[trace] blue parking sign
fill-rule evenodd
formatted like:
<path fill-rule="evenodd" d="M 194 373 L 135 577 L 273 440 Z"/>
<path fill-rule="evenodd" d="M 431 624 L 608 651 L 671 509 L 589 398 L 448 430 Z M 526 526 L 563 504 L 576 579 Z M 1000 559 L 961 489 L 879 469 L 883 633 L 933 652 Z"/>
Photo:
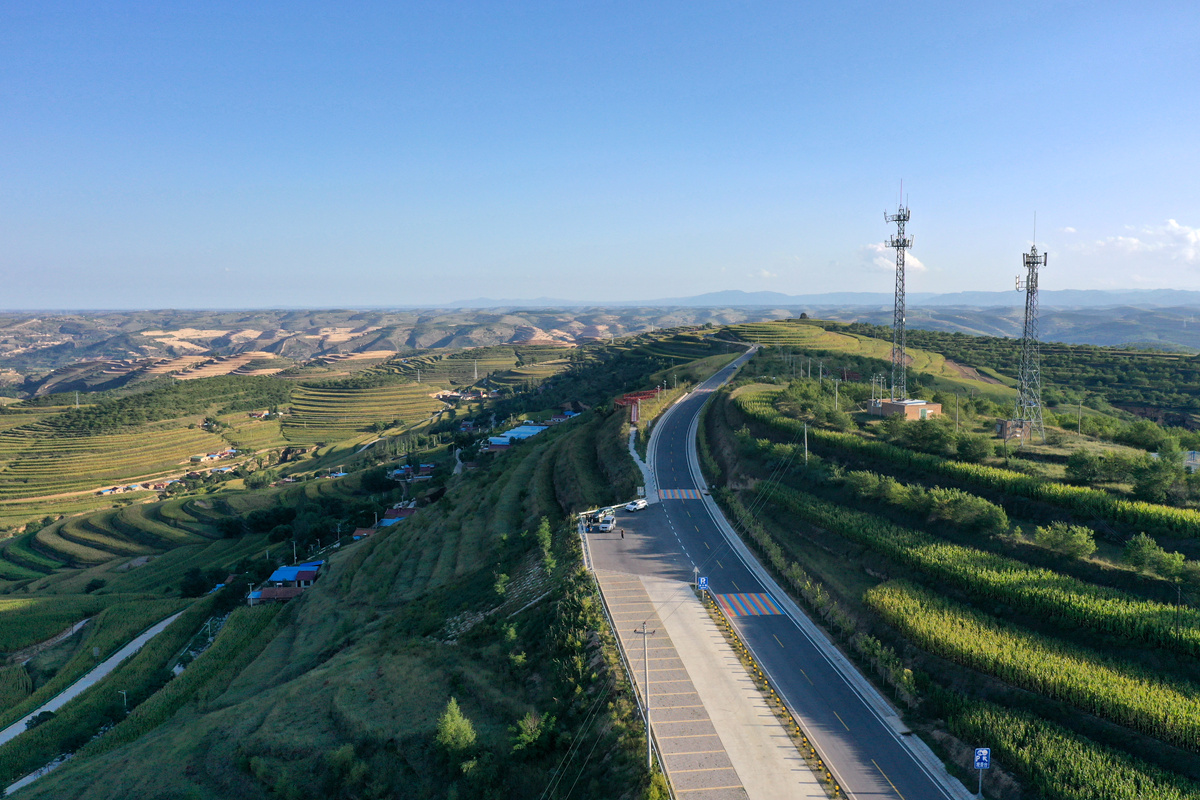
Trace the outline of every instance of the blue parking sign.
<path fill-rule="evenodd" d="M 974 767 L 979 770 L 990 769 L 990 748 L 976 748 L 974 751 Z"/>
<path fill-rule="evenodd" d="M 703 591 L 708 589 L 708 576 L 702 576 L 698 578 L 698 589 Z"/>

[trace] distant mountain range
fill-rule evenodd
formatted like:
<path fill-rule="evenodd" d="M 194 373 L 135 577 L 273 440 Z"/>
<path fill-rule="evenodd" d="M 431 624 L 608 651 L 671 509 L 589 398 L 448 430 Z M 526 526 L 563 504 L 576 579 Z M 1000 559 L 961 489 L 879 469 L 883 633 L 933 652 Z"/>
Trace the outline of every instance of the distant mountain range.
<path fill-rule="evenodd" d="M 862 306 L 866 307 L 891 306 L 894 298 L 890 293 L 868 292 L 842 292 L 796 295 L 768 291 L 748 292 L 737 290 L 727 290 L 686 297 L 675 297 L 641 301 L 621 300 L 595 301 L 576 301 L 557 298 L 505 299 L 477 298 L 440 304 L 439 308 L 560 308 L 599 307 L 622 308 L 672 307 L 708 308 L 767 307 L 777 308 Z M 1200 307 L 1200 291 L 1153 289 L 1149 290 L 1048 290 L 1039 293 L 1042 306 L 1057 308 L 1097 308 L 1123 306 L 1142 308 L 1177 307 Z M 1015 291 L 971 291 L 951 293 L 910 292 L 906 298 L 909 306 L 998 308 L 1023 306 L 1023 295 Z"/>

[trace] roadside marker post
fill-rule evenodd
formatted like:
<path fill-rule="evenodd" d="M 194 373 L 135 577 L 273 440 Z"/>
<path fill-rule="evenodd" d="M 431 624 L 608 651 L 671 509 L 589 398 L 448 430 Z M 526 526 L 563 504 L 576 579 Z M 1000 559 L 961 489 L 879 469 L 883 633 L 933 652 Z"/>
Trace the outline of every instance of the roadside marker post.
<path fill-rule="evenodd" d="M 990 768 L 990 748 L 976 748 L 974 752 L 974 767 L 978 770 L 979 774 L 978 795 L 982 798 L 982 779 L 983 771 Z"/>

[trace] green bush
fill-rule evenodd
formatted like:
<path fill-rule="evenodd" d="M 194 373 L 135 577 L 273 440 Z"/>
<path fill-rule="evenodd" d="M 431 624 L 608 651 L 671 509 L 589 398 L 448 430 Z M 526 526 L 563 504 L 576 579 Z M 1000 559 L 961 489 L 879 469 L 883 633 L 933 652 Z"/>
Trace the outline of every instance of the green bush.
<path fill-rule="evenodd" d="M 1085 526 L 1073 525 L 1061 522 L 1055 522 L 1048 526 L 1040 526 L 1036 529 L 1034 540 L 1037 544 L 1052 550 L 1077 558 L 1083 558 L 1095 553 L 1096 547 L 1093 530 Z"/>

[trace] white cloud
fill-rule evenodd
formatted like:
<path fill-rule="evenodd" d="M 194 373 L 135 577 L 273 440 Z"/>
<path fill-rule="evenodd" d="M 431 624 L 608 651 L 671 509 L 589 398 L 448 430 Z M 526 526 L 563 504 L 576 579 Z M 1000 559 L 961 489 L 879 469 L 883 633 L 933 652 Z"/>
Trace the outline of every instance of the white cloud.
<path fill-rule="evenodd" d="M 1173 219 L 1168 219 L 1164 224 L 1144 226 L 1139 229 L 1129 228 L 1131 235 L 1110 236 L 1095 242 L 1094 249 L 1099 252 L 1109 251 L 1124 254 L 1134 254 L 1152 256 L 1157 260 L 1187 264 L 1200 264 L 1200 228 L 1182 225 Z"/>
<path fill-rule="evenodd" d="M 778 277 L 777 273 L 772 273 L 765 269 L 761 269 L 755 273 L 751 273 L 751 277 L 755 277 L 761 279 L 772 279 Z"/>
<path fill-rule="evenodd" d="M 895 250 L 882 243 L 873 243 L 860 248 L 859 252 L 864 263 L 873 269 L 888 270 L 895 270 Z M 928 269 L 917 257 L 908 251 L 905 258 L 906 271 L 924 272 Z"/>
<path fill-rule="evenodd" d="M 1068 226 L 1060 229 L 1061 232 L 1071 234 L 1077 233 L 1077 230 L 1073 227 Z"/>

